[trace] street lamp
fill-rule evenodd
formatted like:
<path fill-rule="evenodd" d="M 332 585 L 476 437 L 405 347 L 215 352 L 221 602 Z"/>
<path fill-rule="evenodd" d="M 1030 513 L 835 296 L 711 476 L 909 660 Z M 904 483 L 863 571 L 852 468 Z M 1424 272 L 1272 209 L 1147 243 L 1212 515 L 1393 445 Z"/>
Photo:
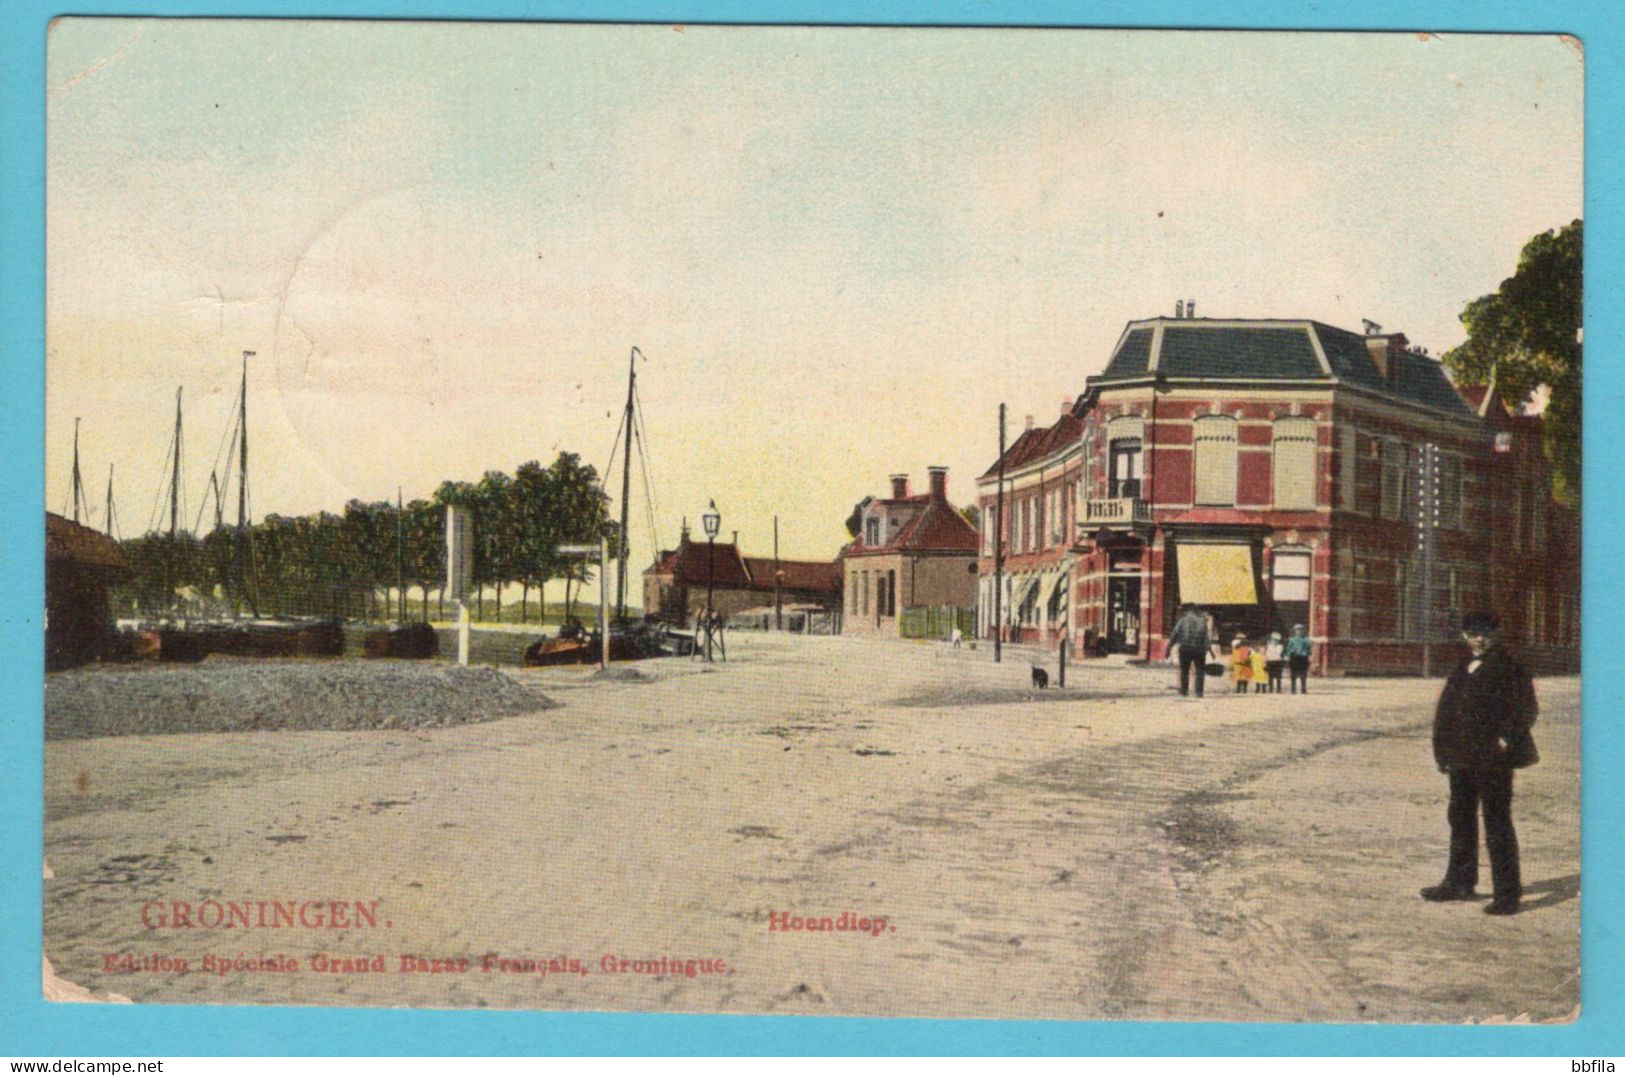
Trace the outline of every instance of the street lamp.
<path fill-rule="evenodd" d="M 705 651 L 705 657 L 708 662 L 713 659 L 712 648 L 714 627 L 713 610 L 714 586 L 714 545 L 715 539 L 720 530 L 720 515 L 713 500 L 709 502 L 709 510 L 702 514 L 702 524 L 708 540 L 708 558 Z"/>

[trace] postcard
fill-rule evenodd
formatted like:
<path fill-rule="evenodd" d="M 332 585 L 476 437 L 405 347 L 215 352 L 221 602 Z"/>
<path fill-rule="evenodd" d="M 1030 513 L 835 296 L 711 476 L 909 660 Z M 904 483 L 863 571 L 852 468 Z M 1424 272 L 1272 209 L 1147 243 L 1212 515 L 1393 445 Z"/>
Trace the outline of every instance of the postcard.
<path fill-rule="evenodd" d="M 44 995 L 64 1002 L 1114 1020 L 1431 1024 L 1572 1022 L 1580 1014 L 1580 453 L 1583 46 L 1566 36 L 66 17 L 47 35 Z"/>

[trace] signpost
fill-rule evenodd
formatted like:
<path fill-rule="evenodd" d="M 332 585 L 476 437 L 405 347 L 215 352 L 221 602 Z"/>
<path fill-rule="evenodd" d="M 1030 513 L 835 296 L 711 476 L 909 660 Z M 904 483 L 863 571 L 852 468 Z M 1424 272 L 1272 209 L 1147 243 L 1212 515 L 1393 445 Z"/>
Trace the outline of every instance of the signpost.
<path fill-rule="evenodd" d="M 446 540 L 447 594 L 455 601 L 458 611 L 458 665 L 465 667 L 469 664 L 470 635 L 471 629 L 467 598 L 472 582 L 473 556 L 473 522 L 471 509 L 448 505 L 446 511 Z"/>

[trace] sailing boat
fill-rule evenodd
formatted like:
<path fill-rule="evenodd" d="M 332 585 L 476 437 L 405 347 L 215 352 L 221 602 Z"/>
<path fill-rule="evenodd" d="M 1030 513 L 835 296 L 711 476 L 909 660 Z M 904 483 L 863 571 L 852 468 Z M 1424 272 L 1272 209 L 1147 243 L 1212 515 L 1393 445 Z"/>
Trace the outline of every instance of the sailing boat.
<path fill-rule="evenodd" d="M 226 458 L 237 457 L 238 513 L 232 540 L 231 558 L 221 587 L 229 606 L 229 616 L 204 619 L 184 619 L 159 626 L 160 656 L 167 660 L 198 660 L 212 653 L 240 656 L 336 656 L 343 651 L 343 633 L 337 618 L 301 617 L 261 618 L 253 585 L 252 532 L 249 524 L 248 483 L 247 391 L 248 360 L 257 352 L 244 350 L 238 404 L 233 416 L 233 442 Z M 178 390 L 171 484 L 169 593 L 174 594 L 173 553 L 179 536 L 178 517 L 182 433 L 181 396 Z M 215 501 L 216 528 L 221 528 L 223 513 L 222 498 L 230 479 L 221 482 L 217 473 L 211 473 L 210 485 Z M 250 616 L 243 617 L 244 604 Z"/>
<path fill-rule="evenodd" d="M 609 627 L 611 661 L 622 661 L 669 655 L 686 655 L 692 644 L 686 637 L 673 635 L 665 624 L 632 623 L 627 615 L 626 602 L 631 465 L 634 445 L 641 455 L 643 444 L 642 426 L 638 408 L 636 361 L 642 356 L 639 348 L 632 346 L 629 360 L 628 389 L 620 427 L 609 465 L 613 469 L 615 450 L 621 453 L 621 486 L 616 584 L 614 614 Z M 597 660 L 600 649 L 600 637 L 596 631 L 589 633 L 576 626 L 562 629 L 558 638 L 541 638 L 526 650 L 524 660 L 527 665 L 547 665 L 591 663 Z M 652 497 L 645 460 L 644 475 L 646 491 Z M 653 514 L 651 510 L 650 525 L 653 530 Z"/>

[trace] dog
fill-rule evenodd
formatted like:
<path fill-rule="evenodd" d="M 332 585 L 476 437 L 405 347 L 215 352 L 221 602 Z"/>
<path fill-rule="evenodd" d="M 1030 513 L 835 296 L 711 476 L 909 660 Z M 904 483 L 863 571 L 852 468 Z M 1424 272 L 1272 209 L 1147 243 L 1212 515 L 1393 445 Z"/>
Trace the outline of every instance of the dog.
<path fill-rule="evenodd" d="M 1033 666 L 1031 670 L 1032 676 L 1032 687 L 1040 690 L 1047 689 L 1049 682 L 1048 672 L 1043 667 Z"/>

